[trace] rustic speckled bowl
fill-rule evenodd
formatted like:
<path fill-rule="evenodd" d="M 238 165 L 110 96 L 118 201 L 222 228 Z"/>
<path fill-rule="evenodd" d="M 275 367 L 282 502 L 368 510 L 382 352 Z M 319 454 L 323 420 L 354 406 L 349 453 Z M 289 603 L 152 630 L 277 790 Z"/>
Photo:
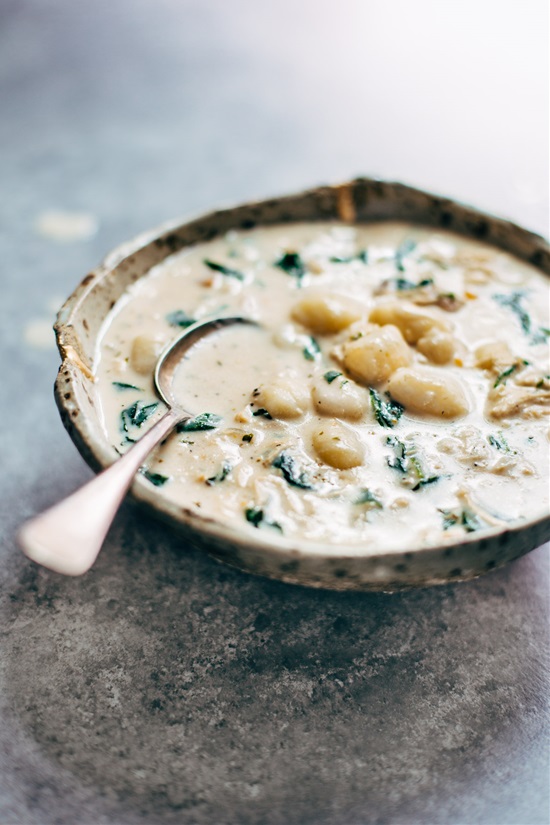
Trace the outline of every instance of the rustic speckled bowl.
<path fill-rule="evenodd" d="M 386 219 L 399 219 L 447 229 L 497 245 L 550 275 L 550 248 L 545 240 L 513 224 L 451 200 L 400 184 L 361 178 L 338 186 L 324 186 L 298 194 L 216 211 L 186 223 L 163 226 L 115 249 L 96 270 L 87 275 L 59 312 L 55 330 L 62 361 L 54 391 L 64 425 L 85 460 L 96 470 L 110 465 L 118 457 L 100 425 L 93 374 L 96 340 L 106 315 L 130 284 L 148 273 L 150 268 L 184 247 L 213 238 L 232 229 L 297 221 L 328 220 L 368 222 Z M 406 552 L 372 551 L 366 546 L 341 546 L 270 538 L 267 534 L 241 531 L 177 505 L 162 497 L 159 491 L 138 474 L 130 494 L 142 505 L 180 530 L 183 549 L 190 544 L 201 547 L 215 557 L 241 569 L 291 583 L 342 590 L 346 589 L 391 591 L 469 579 L 499 567 L 539 546 L 550 537 L 550 515 L 465 537 L 461 542 L 434 547 L 412 547 Z"/>

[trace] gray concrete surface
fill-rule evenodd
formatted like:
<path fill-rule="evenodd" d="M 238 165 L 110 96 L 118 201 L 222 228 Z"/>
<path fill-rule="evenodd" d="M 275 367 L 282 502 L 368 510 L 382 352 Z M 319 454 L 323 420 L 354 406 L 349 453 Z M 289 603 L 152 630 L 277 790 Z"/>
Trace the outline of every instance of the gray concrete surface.
<path fill-rule="evenodd" d="M 548 570 L 546 547 L 477 582 L 394 596 L 315 592 L 241 575 L 196 552 L 181 549 L 171 531 L 124 505 L 96 568 L 83 579 L 68 580 L 34 567 L 18 554 L 13 537 L 17 525 L 91 476 L 59 423 L 51 391 L 58 360 L 55 350 L 24 343 L 29 322 L 50 323 L 54 308 L 110 247 L 143 229 L 180 214 L 361 173 L 399 178 L 469 200 L 545 232 L 547 219 L 547 5 L 543 2 L 340 2 L 223 2 L 6 0 L 0 5 L 0 244 L 2 376 L 0 539 L 0 821 L 4 825 L 159 823 L 311 825 L 357 823 L 543 825 L 549 821 L 548 748 Z M 35 219 L 50 208 L 92 213 L 100 229 L 89 241 L 60 244 L 35 232 Z"/>

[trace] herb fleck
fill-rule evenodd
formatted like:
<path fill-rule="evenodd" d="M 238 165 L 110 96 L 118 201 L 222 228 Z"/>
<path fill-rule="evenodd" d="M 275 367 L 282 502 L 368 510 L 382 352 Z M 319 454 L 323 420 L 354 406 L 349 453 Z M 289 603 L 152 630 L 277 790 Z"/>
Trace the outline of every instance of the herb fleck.
<path fill-rule="evenodd" d="M 358 260 L 368 265 L 368 251 L 369 250 L 365 249 L 360 251 L 354 255 L 348 256 L 331 256 L 329 259 L 330 262 L 335 263 L 349 263 L 354 260 Z"/>
<path fill-rule="evenodd" d="M 507 453 L 511 452 L 510 448 L 502 432 L 497 433 L 499 434 L 489 434 L 487 438 L 489 444 L 499 450 Z"/>
<path fill-rule="evenodd" d="M 387 458 L 387 463 L 390 468 L 395 469 L 404 474 L 403 484 L 409 487 L 413 491 L 417 491 L 425 486 L 437 482 L 443 477 L 435 474 L 430 475 L 426 473 L 419 458 L 416 454 L 414 445 L 409 446 L 400 440 L 392 436 L 388 436 L 386 443 L 392 447 L 394 451 L 394 455 Z"/>
<path fill-rule="evenodd" d="M 274 265 L 288 274 L 296 278 L 299 284 L 306 273 L 306 268 L 300 255 L 296 252 L 285 252 L 280 258 L 275 261 Z"/>
<path fill-rule="evenodd" d="M 501 384 L 506 384 L 506 379 L 510 376 L 518 369 L 519 365 L 517 364 L 513 364 L 502 372 L 497 378 L 494 383 L 493 388 L 497 388 Z"/>
<path fill-rule="evenodd" d="M 383 505 L 379 498 L 368 488 L 365 488 L 360 491 L 358 495 L 355 499 L 353 503 L 357 505 L 368 504 L 377 509 L 382 509 Z"/>
<path fill-rule="evenodd" d="M 412 251 L 417 247 L 417 243 L 411 239 L 409 239 L 402 242 L 395 252 L 394 256 L 396 268 L 401 272 L 405 271 L 404 259 L 409 256 Z"/>
<path fill-rule="evenodd" d="M 436 482 L 440 480 L 441 476 L 437 475 L 431 475 L 433 476 L 425 477 L 422 478 L 411 488 L 414 492 L 418 490 L 422 487 Z"/>
<path fill-rule="evenodd" d="M 394 456 L 387 459 L 388 466 L 393 469 L 399 470 L 401 472 L 406 473 L 408 465 L 406 454 L 406 448 L 404 443 L 398 439 L 392 436 L 388 436 L 386 443 L 394 448 Z"/>
<path fill-rule="evenodd" d="M 242 441 L 245 442 L 249 443 L 252 442 L 254 435 L 253 437 L 253 433 L 249 433 L 242 436 Z"/>
<path fill-rule="evenodd" d="M 210 486 L 212 486 L 217 483 L 223 482 L 227 477 L 232 470 L 232 466 L 228 463 L 224 462 L 220 471 L 215 475 L 207 479 L 205 483 Z"/>
<path fill-rule="evenodd" d="M 282 528 L 280 524 L 267 518 L 263 509 L 252 507 L 245 509 L 245 517 L 247 521 L 251 523 L 254 527 L 258 528 L 262 525 L 276 529 L 282 532 Z"/>
<path fill-rule="evenodd" d="M 432 278 L 427 278 L 423 279 L 417 283 L 415 283 L 403 277 L 389 278 L 385 283 L 389 286 L 393 285 L 397 291 L 406 291 L 415 290 L 435 284 Z"/>
<path fill-rule="evenodd" d="M 488 526 L 475 512 L 468 508 L 464 508 L 462 511 L 440 510 L 443 517 L 443 529 L 446 530 L 458 525 L 463 527 L 466 532 L 474 532 Z"/>
<path fill-rule="evenodd" d="M 177 432 L 183 432 L 207 430 L 214 429 L 218 427 L 222 420 L 221 416 L 211 413 L 202 413 L 177 425 Z"/>
<path fill-rule="evenodd" d="M 134 385 L 127 383 L 117 381 L 113 381 L 112 384 L 115 388 L 121 391 L 126 390 L 130 390 L 143 391 L 142 389 Z"/>
<path fill-rule="evenodd" d="M 140 471 L 149 482 L 158 487 L 164 485 L 169 479 L 169 477 L 156 472 L 152 472 L 141 467 Z"/>
<path fill-rule="evenodd" d="M 306 473 L 300 472 L 293 457 L 287 452 L 283 451 L 272 461 L 272 466 L 281 470 L 283 476 L 290 485 L 303 489 L 314 489 Z"/>
<path fill-rule="evenodd" d="M 271 420 L 272 418 L 271 414 L 264 408 L 260 408 L 258 409 L 251 414 L 256 417 L 261 416 L 266 418 L 267 419 Z"/>
<path fill-rule="evenodd" d="M 244 280 L 244 276 L 241 272 L 237 270 L 218 263 L 208 259 L 203 259 L 203 263 L 209 268 L 214 271 L 222 274 L 242 281 Z"/>
<path fill-rule="evenodd" d="M 182 310 L 178 309 L 166 315 L 166 320 L 170 325 L 175 327 L 186 328 L 190 326 L 195 323 L 195 319 L 189 316 Z"/>
<path fill-rule="evenodd" d="M 493 299 L 503 307 L 509 308 L 517 317 L 521 325 L 523 331 L 527 334 L 531 332 L 531 318 L 525 309 L 521 304 L 522 299 L 526 296 L 524 291 L 515 291 L 510 294 L 493 294 Z"/>
<path fill-rule="evenodd" d="M 447 510 L 439 510 L 443 517 L 443 528 L 445 531 L 451 528 L 456 525 L 459 521 L 459 515 L 451 511 Z"/>
<path fill-rule="evenodd" d="M 314 337 L 310 337 L 308 343 L 304 346 L 303 350 L 303 354 L 306 359 L 312 361 L 316 359 L 321 352 L 319 345 Z"/>
<path fill-rule="evenodd" d="M 122 432 L 128 433 L 128 426 L 141 427 L 144 422 L 154 413 L 158 406 L 158 402 L 154 402 L 150 404 L 146 404 L 142 401 L 136 401 L 136 402 L 120 412 Z"/>
<path fill-rule="evenodd" d="M 338 371 L 334 370 L 330 370 L 323 375 L 324 379 L 330 384 L 337 378 L 342 375 L 342 373 Z"/>
<path fill-rule="evenodd" d="M 376 419 L 381 426 L 391 428 L 395 427 L 404 411 L 404 407 L 396 401 L 392 399 L 388 392 L 386 394 L 387 400 L 382 399 L 376 390 L 370 388 L 371 405 Z"/>
<path fill-rule="evenodd" d="M 483 528 L 487 526 L 472 510 L 465 508 L 462 512 L 461 519 L 461 523 L 464 527 L 467 532 L 473 532 Z"/>

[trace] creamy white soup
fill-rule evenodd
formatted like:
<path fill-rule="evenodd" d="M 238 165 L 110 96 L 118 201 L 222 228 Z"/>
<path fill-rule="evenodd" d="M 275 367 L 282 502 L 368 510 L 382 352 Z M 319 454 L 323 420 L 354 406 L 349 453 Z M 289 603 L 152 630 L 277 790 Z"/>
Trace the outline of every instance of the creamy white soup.
<path fill-rule="evenodd" d="M 161 495 L 200 514 L 251 531 L 267 531 L 273 536 L 395 550 L 456 540 L 466 534 L 541 515 L 548 509 L 550 380 L 548 279 L 536 269 L 495 248 L 442 231 L 396 222 L 353 226 L 331 223 L 281 225 L 230 234 L 172 255 L 129 289 L 106 319 L 96 359 L 96 377 L 106 435 L 121 454 L 165 411 L 153 390 L 153 368 L 162 348 L 195 320 L 241 314 L 260 325 L 230 327 L 205 338 L 190 350 L 175 378 L 175 394 L 194 418 L 171 435 L 149 460 L 143 474 Z"/>

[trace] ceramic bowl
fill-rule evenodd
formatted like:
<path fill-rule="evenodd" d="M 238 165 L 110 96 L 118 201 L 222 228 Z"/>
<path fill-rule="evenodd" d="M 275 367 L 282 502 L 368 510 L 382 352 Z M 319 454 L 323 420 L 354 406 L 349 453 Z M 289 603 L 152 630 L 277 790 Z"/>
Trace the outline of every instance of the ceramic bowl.
<path fill-rule="evenodd" d="M 229 230 L 296 221 L 331 220 L 366 222 L 388 219 L 404 220 L 449 230 L 499 246 L 550 275 L 550 248 L 545 240 L 516 225 L 451 200 L 400 184 L 369 179 L 359 179 L 336 186 L 324 186 L 300 193 L 212 212 L 189 222 L 165 225 L 113 250 L 96 270 L 87 275 L 59 312 L 55 329 L 62 362 L 54 390 L 64 425 L 85 460 L 96 471 L 109 465 L 118 457 L 101 426 L 93 374 L 96 342 L 105 316 L 129 286 L 170 255 L 187 246 L 211 239 Z M 180 530 L 182 551 L 190 545 L 199 546 L 214 556 L 240 569 L 291 583 L 323 588 L 391 591 L 469 579 L 499 567 L 542 544 L 550 535 L 550 516 L 468 536 L 453 545 L 412 547 L 407 552 L 374 551 L 362 546 L 341 546 L 270 538 L 242 532 L 223 523 L 200 516 L 163 498 L 159 491 L 138 475 L 130 494 L 142 506 Z"/>

